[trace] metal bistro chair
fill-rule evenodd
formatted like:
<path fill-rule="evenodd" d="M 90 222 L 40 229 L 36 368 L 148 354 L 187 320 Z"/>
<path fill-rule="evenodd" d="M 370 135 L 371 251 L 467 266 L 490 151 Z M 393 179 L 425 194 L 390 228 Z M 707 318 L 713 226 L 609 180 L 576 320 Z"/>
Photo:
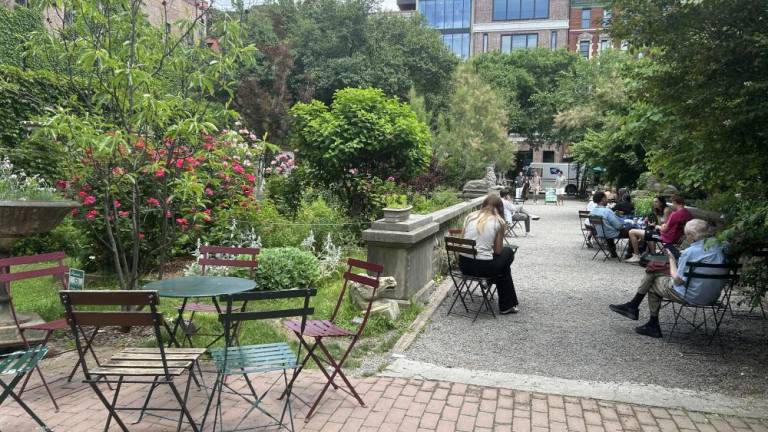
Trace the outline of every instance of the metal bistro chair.
<path fill-rule="evenodd" d="M 260 248 L 251 248 L 212 246 L 205 245 L 200 247 L 200 252 L 202 256 L 198 261 L 201 267 L 201 274 L 205 276 L 209 266 L 229 267 L 249 269 L 250 279 L 254 279 L 258 262 L 257 257 L 260 252 Z M 206 334 L 196 333 L 196 329 L 193 323 L 196 313 L 222 313 L 215 304 L 203 303 L 184 303 L 178 309 L 179 315 L 174 325 L 173 335 L 179 326 L 183 332 L 182 347 L 186 341 L 189 347 L 193 347 L 192 339 L 193 335 L 212 337 L 215 338 L 205 347 L 209 347 L 223 337 L 223 333 L 219 334 Z M 183 318 L 183 312 L 191 312 L 189 321 L 185 322 Z M 250 259 L 240 259 L 240 256 L 250 255 Z M 236 306 L 234 310 L 240 310 L 240 306 Z M 224 257 L 216 256 L 223 253 Z"/>
<path fill-rule="evenodd" d="M 293 290 L 252 292 L 222 296 L 221 301 L 226 303 L 226 310 L 218 316 L 225 329 L 225 347 L 208 349 L 216 365 L 217 377 L 207 405 L 203 422 L 203 429 L 214 397 L 218 395 L 213 421 L 213 428 L 215 432 L 218 418 L 221 431 L 223 430 L 222 407 L 221 397 L 225 386 L 228 393 L 236 395 L 250 403 L 252 407 L 241 418 L 233 430 L 239 430 L 242 423 L 253 411 L 257 409 L 276 422 L 270 426 L 287 427 L 284 423 L 286 412 L 290 421 L 290 431 L 294 430 L 292 411 L 290 401 L 292 390 L 288 383 L 288 370 L 296 371 L 301 353 L 301 345 L 298 354 L 294 353 L 290 346 L 284 342 L 242 346 L 236 341 L 235 331 L 243 323 L 249 321 L 293 317 L 301 317 L 300 332 L 304 330 L 308 315 L 314 314 L 314 309 L 309 306 L 310 298 L 316 295 L 317 289 L 297 289 Z M 279 419 L 262 408 L 261 404 L 267 394 L 280 378 L 279 376 L 260 397 L 250 379 L 249 374 L 259 374 L 282 370 L 282 377 L 286 387 L 284 392 L 285 402 Z M 274 299 L 303 299 L 303 306 L 298 308 L 252 312 L 237 311 L 232 303 L 239 302 L 269 300 Z M 226 377 L 242 375 L 246 382 L 249 391 L 243 395 L 226 382 Z"/>
<path fill-rule="evenodd" d="M 588 222 L 589 220 L 590 212 L 585 210 L 579 210 L 578 212 L 580 223 L 580 228 L 583 239 L 582 248 L 587 247 L 590 242 L 590 236 L 593 235 Z"/>
<path fill-rule="evenodd" d="M 307 320 L 305 326 L 299 321 L 285 321 L 285 326 L 295 334 L 302 345 L 307 349 L 307 353 L 291 379 L 288 387 L 291 387 L 309 359 L 311 357 L 328 380 L 305 417 L 305 422 L 309 421 L 330 385 L 335 389 L 344 391 L 354 397 L 361 406 L 365 406 L 364 402 L 342 370 L 343 365 L 357 342 L 361 337 L 371 312 L 372 303 L 379 285 L 380 276 L 384 269 L 381 265 L 351 258 L 347 260 L 348 267 L 343 276 L 344 281 L 333 313 L 330 320 Z M 365 310 L 362 321 L 356 330 L 352 331 L 339 327 L 335 322 L 342 304 L 345 300 L 345 293 L 349 282 L 355 282 L 368 287 L 372 289 L 371 297 Z M 337 338 L 339 337 L 351 338 L 350 343 L 339 359 L 335 359 L 324 343 L 324 338 Z M 337 375 L 342 379 L 347 389 L 338 386 L 334 381 Z M 321 359 L 315 351 L 318 347 L 326 359 Z M 332 371 L 329 375 L 324 364 L 330 367 Z M 353 271 L 363 271 L 367 274 L 355 273 Z M 307 339 L 314 339 L 314 343 L 310 344 Z"/>
<path fill-rule="evenodd" d="M 27 330 L 44 332 L 44 336 L 39 345 L 46 345 L 54 331 L 61 330 L 68 330 L 70 326 L 64 318 L 46 322 L 28 325 L 20 323 L 12 299 L 11 282 L 15 282 L 49 276 L 53 277 L 60 283 L 60 287 L 67 289 L 67 276 L 69 269 L 64 262 L 66 255 L 63 251 L 41 254 L 0 259 L 0 284 L 5 284 L 10 298 L 9 307 L 20 336 L 25 346 L 29 349 L 33 346 L 26 334 Z M 59 409 L 55 399 L 40 368 L 36 365 L 35 367 L 50 398 L 56 410 Z M 86 340 L 86 348 L 98 363 L 95 353 L 90 347 L 90 342 L 96 334 L 98 329 L 94 329 L 93 333 Z M 11 272 L 12 266 L 35 265 L 36 269 Z M 18 394 L 22 395 L 32 374 L 27 374 Z M 79 361 L 74 366 L 69 376 L 70 381 L 79 365 Z M 39 266 L 45 264 L 44 268 Z M 80 327 L 79 331 L 84 332 Z"/>
<path fill-rule="evenodd" d="M 21 399 L 21 395 L 14 393 L 14 389 L 19 382 L 26 376 L 31 375 L 31 372 L 45 356 L 48 351 L 46 346 L 39 345 L 24 351 L 19 351 L 4 355 L 0 355 L 0 376 L 7 375 L 14 375 L 10 382 L 7 384 L 0 379 L 0 387 L 2 387 L 2 393 L 0 393 L 0 407 L 9 396 L 19 404 L 45 432 L 53 432 L 36 413 Z"/>
<path fill-rule="evenodd" d="M 514 211 L 511 216 L 511 220 L 505 223 L 506 229 L 504 235 L 504 242 L 506 246 L 511 246 L 509 239 L 513 237 L 515 238 L 520 237 L 516 231 L 517 228 L 521 228 L 520 224 L 522 221 L 514 219 L 518 212 Z"/>
<path fill-rule="evenodd" d="M 603 220 L 602 216 L 590 215 L 589 214 L 588 219 L 590 223 L 590 229 L 593 236 L 594 242 L 597 246 L 597 250 L 591 259 L 594 260 L 602 251 L 603 257 L 604 255 L 603 261 L 605 261 L 609 258 L 611 258 L 609 251 L 611 250 L 607 240 L 604 235 Z"/>
<path fill-rule="evenodd" d="M 449 271 L 449 275 L 454 285 L 454 298 L 448 311 L 448 316 L 452 313 L 457 301 L 461 301 L 462 306 L 464 307 L 465 313 L 460 315 L 473 318 L 473 324 L 481 313 L 489 314 L 495 318 L 496 316 L 492 306 L 491 301 L 495 295 L 495 285 L 492 280 L 492 277 L 481 277 L 466 275 L 458 268 L 458 255 L 463 253 L 474 257 L 478 254 L 475 245 L 475 240 L 466 239 L 454 237 L 445 237 L 445 243 L 448 259 Z M 474 303 L 474 292 L 479 288 L 481 295 L 481 301 L 479 306 L 475 311 L 470 310 L 468 303 Z M 514 252 L 518 248 L 513 248 Z M 474 315 L 470 314 L 474 311 Z M 484 307 L 486 311 L 483 312 Z"/>
<path fill-rule="evenodd" d="M 180 429 L 185 417 L 194 432 L 201 430 L 193 419 L 186 405 L 195 365 L 206 349 L 188 348 L 164 348 L 161 332 L 161 328 L 169 329 L 162 315 L 157 309 L 159 298 L 157 291 L 84 291 L 60 291 L 60 297 L 65 307 L 68 321 L 75 336 L 75 342 L 85 378 L 83 382 L 88 383 L 109 412 L 104 430 L 108 430 L 113 418 L 123 432 L 129 432 L 128 428 L 118 414 L 118 411 L 141 411 L 140 421 L 146 411 L 179 412 L 178 429 Z M 98 366 L 90 368 L 86 361 L 86 351 L 77 331 L 77 326 L 116 327 L 127 327 L 136 326 L 153 328 L 156 348 L 126 348 Z M 117 406 L 118 397 L 123 384 L 143 384 L 151 386 L 147 398 L 142 407 Z M 179 404 L 179 408 L 157 407 L 147 407 L 154 388 L 161 385 L 168 385 Z M 91 306 L 136 306 L 149 310 L 133 311 L 93 311 Z M 100 383 L 116 383 L 111 402 L 99 388 Z M 182 396 L 173 380 L 181 376 L 187 371 L 186 387 Z M 78 310 L 85 306 L 90 310 Z"/>
<path fill-rule="evenodd" d="M 686 275 L 685 291 L 686 295 L 692 279 L 716 280 L 723 281 L 724 285 L 717 300 L 707 305 L 699 305 L 686 302 L 682 303 L 667 301 L 666 304 L 672 304 L 674 316 L 674 321 L 667 340 L 671 342 L 673 333 L 681 320 L 689 324 L 695 331 L 703 329 L 704 336 L 708 338 L 709 346 L 719 334 L 719 328 L 726 313 L 730 308 L 730 299 L 732 291 L 739 278 L 739 271 L 742 265 L 729 263 L 725 264 L 712 264 L 697 262 L 686 263 L 685 277 Z M 708 310 L 712 313 L 711 323 L 714 327 L 711 337 L 708 333 L 710 324 L 707 317 Z M 689 319 L 682 315 L 683 309 L 693 309 L 693 316 Z M 699 309 L 701 312 L 702 321 L 697 323 Z"/>

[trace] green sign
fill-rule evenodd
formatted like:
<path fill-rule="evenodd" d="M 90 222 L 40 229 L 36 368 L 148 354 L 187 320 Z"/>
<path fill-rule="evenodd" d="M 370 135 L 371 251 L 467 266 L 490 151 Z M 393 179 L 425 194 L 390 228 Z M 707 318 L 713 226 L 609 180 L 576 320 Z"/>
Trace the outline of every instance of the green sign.
<path fill-rule="evenodd" d="M 75 269 L 69 269 L 68 288 L 70 290 L 82 290 L 84 287 L 85 277 L 85 273 L 83 270 Z"/>

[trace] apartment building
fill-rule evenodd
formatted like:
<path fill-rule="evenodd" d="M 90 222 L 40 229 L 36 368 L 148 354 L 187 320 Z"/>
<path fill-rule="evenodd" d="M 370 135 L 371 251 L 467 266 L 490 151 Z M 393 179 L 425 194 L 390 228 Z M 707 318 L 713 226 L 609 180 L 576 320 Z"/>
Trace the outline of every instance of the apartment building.
<path fill-rule="evenodd" d="M 611 40 L 610 36 L 605 30 L 612 17 L 612 11 L 606 7 L 608 1 L 582 0 L 570 0 L 569 33 L 569 50 L 578 52 L 582 56 L 590 59 L 602 51 L 611 48 L 621 48 L 621 42 Z"/>

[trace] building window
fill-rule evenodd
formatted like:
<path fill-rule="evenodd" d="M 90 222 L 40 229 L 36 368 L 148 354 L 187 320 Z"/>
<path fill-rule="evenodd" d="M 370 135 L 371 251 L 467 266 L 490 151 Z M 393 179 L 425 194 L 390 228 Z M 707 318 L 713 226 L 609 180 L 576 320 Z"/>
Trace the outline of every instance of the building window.
<path fill-rule="evenodd" d="M 579 54 L 588 59 L 590 56 L 590 49 L 591 41 L 587 40 L 583 40 L 579 42 Z"/>
<path fill-rule="evenodd" d="M 469 56 L 470 37 L 469 33 L 450 33 L 442 35 L 443 41 L 448 48 L 455 54 L 459 57 L 466 60 Z"/>
<path fill-rule="evenodd" d="M 550 38 L 550 48 L 553 50 L 557 49 L 557 31 L 551 31 Z"/>
<path fill-rule="evenodd" d="M 608 27 L 610 24 L 612 17 L 612 12 L 607 9 L 603 9 L 602 27 Z"/>
<path fill-rule="evenodd" d="M 526 34 L 504 35 L 501 38 L 501 53 L 508 53 L 514 50 L 523 49 L 532 49 L 538 47 L 538 34 L 535 33 L 531 34 Z"/>
<path fill-rule="evenodd" d="M 581 28 L 583 29 L 587 29 L 591 28 L 591 9 L 582 9 L 581 14 Z"/>
<path fill-rule="evenodd" d="M 549 0 L 493 0 L 493 20 L 499 21 L 502 20 L 541 19 L 545 19 L 549 17 Z"/>
<path fill-rule="evenodd" d="M 489 36 L 487 33 L 484 33 L 482 39 L 482 52 L 488 52 L 488 48 Z"/>
<path fill-rule="evenodd" d="M 418 9 L 420 14 L 425 17 L 427 24 L 431 27 L 439 29 L 466 29 L 470 28 L 471 0 L 422 0 L 418 2 Z"/>
<path fill-rule="evenodd" d="M 545 163 L 554 163 L 555 161 L 555 152 L 553 151 L 543 151 L 542 158 L 542 162 Z"/>
<path fill-rule="evenodd" d="M 611 44 L 609 39 L 601 39 L 600 42 L 600 50 L 601 52 L 607 50 L 611 48 Z"/>

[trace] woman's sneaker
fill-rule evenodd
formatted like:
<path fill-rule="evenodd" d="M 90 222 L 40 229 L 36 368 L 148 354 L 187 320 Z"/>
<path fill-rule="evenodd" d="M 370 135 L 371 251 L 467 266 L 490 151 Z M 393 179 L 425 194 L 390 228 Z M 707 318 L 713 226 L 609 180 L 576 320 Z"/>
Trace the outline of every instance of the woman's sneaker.
<path fill-rule="evenodd" d="M 505 310 L 500 311 L 500 314 L 504 315 L 509 314 L 519 313 L 519 308 L 516 306 L 514 306 L 510 308 Z"/>
<path fill-rule="evenodd" d="M 634 256 L 625 259 L 624 262 L 627 263 L 639 263 L 641 259 L 639 255 L 632 255 Z"/>

